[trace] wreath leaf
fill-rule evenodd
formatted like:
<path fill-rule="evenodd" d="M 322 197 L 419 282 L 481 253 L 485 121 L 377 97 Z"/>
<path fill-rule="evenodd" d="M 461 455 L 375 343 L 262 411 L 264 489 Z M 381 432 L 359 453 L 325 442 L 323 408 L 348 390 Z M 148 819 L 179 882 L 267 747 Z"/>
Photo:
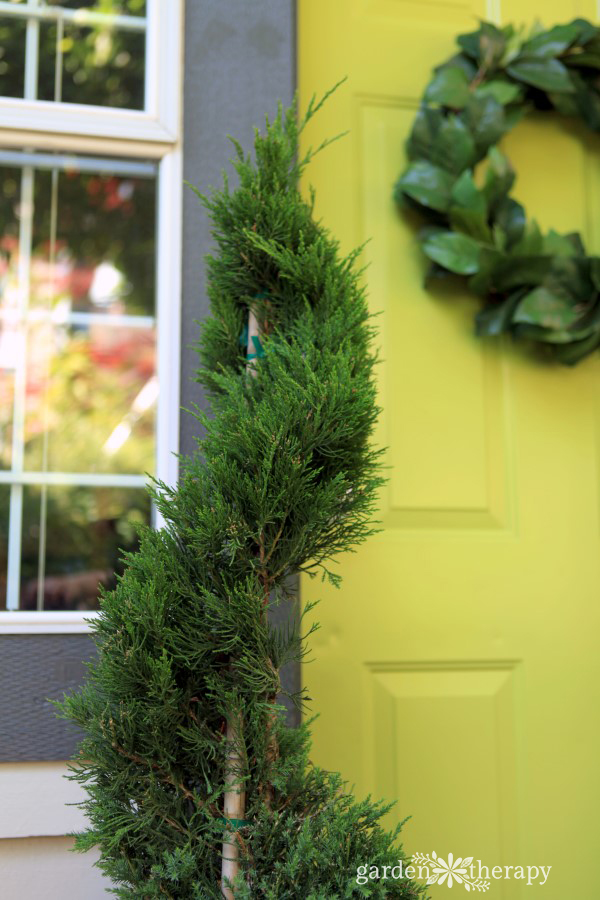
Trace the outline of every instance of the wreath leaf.
<path fill-rule="evenodd" d="M 476 273 L 479 268 L 479 260 L 482 244 L 467 235 L 448 231 L 431 233 L 425 240 L 422 245 L 425 253 L 431 260 L 441 265 L 453 273 L 466 275 Z"/>
<path fill-rule="evenodd" d="M 574 92 L 575 88 L 565 65 L 557 59 L 538 59 L 534 57 L 523 57 L 516 60 L 508 67 L 507 72 L 518 80 L 546 91 L 570 93 Z"/>
<path fill-rule="evenodd" d="M 435 103 L 455 109 L 462 109 L 468 102 L 471 95 L 468 78 L 463 69 L 456 66 L 450 66 L 439 70 L 427 89 L 425 96 L 425 102 Z"/>

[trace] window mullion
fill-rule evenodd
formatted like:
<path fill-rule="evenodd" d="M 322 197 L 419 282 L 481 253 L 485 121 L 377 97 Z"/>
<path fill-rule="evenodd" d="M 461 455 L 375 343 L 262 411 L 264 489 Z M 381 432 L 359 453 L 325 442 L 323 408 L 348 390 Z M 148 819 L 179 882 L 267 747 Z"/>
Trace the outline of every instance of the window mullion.
<path fill-rule="evenodd" d="M 38 74 L 39 56 L 39 41 L 40 25 L 38 17 L 30 17 L 27 21 L 26 34 L 25 67 L 24 98 L 27 100 L 33 100 L 37 99 Z M 30 0 L 30 6 L 36 7 L 39 6 L 39 0 Z"/>

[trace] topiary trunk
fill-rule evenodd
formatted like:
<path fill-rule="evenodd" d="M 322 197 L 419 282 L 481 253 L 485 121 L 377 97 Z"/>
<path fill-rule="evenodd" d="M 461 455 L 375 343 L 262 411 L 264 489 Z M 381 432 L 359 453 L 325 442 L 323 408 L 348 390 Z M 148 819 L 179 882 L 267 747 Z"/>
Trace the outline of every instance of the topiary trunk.
<path fill-rule="evenodd" d="M 94 634 L 100 652 L 85 688 L 64 702 L 63 713 L 86 730 L 73 775 L 89 792 L 84 807 L 91 825 L 77 840 L 78 848 L 100 847 L 100 867 L 113 881 L 120 898 L 264 898 L 421 897 L 423 889 L 406 880 L 356 885 L 358 865 L 396 866 L 402 854 L 379 823 L 388 808 L 368 800 L 357 803 L 345 792 L 339 776 L 312 767 L 308 761 L 308 729 L 286 727 L 283 708 L 276 703 L 282 665 L 303 655 L 305 642 L 296 629 L 276 629 L 268 623 L 268 608 L 286 598 L 291 575 L 303 572 L 339 581 L 329 568 L 331 558 L 361 542 L 373 531 L 371 517 L 380 477 L 380 455 L 369 443 L 377 414 L 374 380 L 373 330 L 355 267 L 356 252 L 345 258 L 298 192 L 298 179 L 311 155 L 298 159 L 298 133 L 321 105 L 313 102 L 299 127 L 294 106 L 256 134 L 254 161 L 236 143 L 238 185 L 201 198 L 213 221 L 216 251 L 207 262 L 212 315 L 203 325 L 198 378 L 211 395 L 213 418 L 194 412 L 205 431 L 194 457 L 183 460 L 178 488 L 157 483 L 152 493 L 166 524 L 160 531 L 143 529 L 139 551 L 126 557 L 126 569 L 115 590 L 104 595 Z"/>

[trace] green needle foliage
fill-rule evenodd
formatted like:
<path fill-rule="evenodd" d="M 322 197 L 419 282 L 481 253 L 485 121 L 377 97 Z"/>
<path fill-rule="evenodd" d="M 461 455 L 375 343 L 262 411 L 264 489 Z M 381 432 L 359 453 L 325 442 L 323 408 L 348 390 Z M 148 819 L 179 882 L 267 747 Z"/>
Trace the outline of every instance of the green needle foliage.
<path fill-rule="evenodd" d="M 238 898 L 421 897 L 423 889 L 407 880 L 356 885 L 358 865 L 397 865 L 402 852 L 379 823 L 388 808 L 367 800 L 358 804 L 344 791 L 339 777 L 310 766 L 308 727 L 287 728 L 283 708 L 277 704 L 281 666 L 304 655 L 305 640 L 296 627 L 276 629 L 268 621 L 268 608 L 286 598 L 290 575 L 306 572 L 338 580 L 329 567 L 331 558 L 363 541 L 370 533 L 375 492 L 381 483 L 379 454 L 369 443 L 377 412 L 373 378 L 372 325 L 354 264 L 357 252 L 346 259 L 298 192 L 298 179 L 312 154 L 298 158 L 298 134 L 322 103 L 313 102 L 299 125 L 295 105 L 256 134 L 253 159 L 236 144 L 238 185 L 200 197 L 214 223 L 215 254 L 208 262 L 212 316 L 203 326 L 198 377 L 211 395 L 213 418 L 194 411 L 205 432 L 195 456 L 184 460 L 177 489 L 157 482 L 152 494 L 166 524 L 160 531 L 142 530 L 140 551 L 126 555 L 126 569 L 114 591 L 105 593 L 94 631 L 100 655 L 83 690 L 65 701 L 61 711 L 86 731 L 72 775 L 87 788 L 90 828 L 77 838 L 78 849 L 101 848 L 100 868 L 112 879 L 120 898 L 220 898 L 221 849 L 225 828 L 223 809 L 227 761 L 226 722 L 239 722 L 240 785 L 246 793 L 245 820 L 231 824 L 240 848 L 241 872 L 234 889 Z M 261 339 L 246 347 L 249 310 L 257 316 Z M 257 356 L 250 370 L 247 356 L 254 350 Z"/>

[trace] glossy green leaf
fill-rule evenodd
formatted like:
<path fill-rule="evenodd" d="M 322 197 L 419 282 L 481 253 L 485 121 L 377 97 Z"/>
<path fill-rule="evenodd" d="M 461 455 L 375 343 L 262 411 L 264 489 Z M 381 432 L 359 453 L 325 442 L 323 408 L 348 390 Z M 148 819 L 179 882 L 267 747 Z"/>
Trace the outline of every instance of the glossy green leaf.
<path fill-rule="evenodd" d="M 513 77 L 520 81 L 549 92 L 562 92 L 569 93 L 575 90 L 566 67 L 558 59 L 541 59 L 520 57 L 508 67 L 507 72 Z"/>
<path fill-rule="evenodd" d="M 533 256 L 515 257 L 507 255 L 502 269 L 496 273 L 496 279 L 494 286 L 499 290 L 503 291 L 522 286 L 535 286 L 542 285 L 547 278 L 552 268 L 552 258 L 545 256 Z"/>
<path fill-rule="evenodd" d="M 544 256 L 516 257 L 498 250 L 484 248 L 480 260 L 480 270 L 470 281 L 470 288 L 480 295 L 486 295 L 493 291 L 498 292 L 511 291 L 516 288 L 523 287 L 532 288 L 543 284 L 550 274 L 552 267 L 552 258 Z"/>
<path fill-rule="evenodd" d="M 581 106 L 577 88 L 574 93 L 559 93 L 549 92 L 548 97 L 554 108 L 562 115 L 570 117 L 577 117 L 581 115 Z"/>
<path fill-rule="evenodd" d="M 416 114 L 406 147 L 409 160 L 430 159 L 431 147 L 444 119 L 442 110 L 421 106 Z"/>
<path fill-rule="evenodd" d="M 595 290 L 590 271 L 590 265 L 587 257 L 575 256 L 569 257 L 553 256 L 550 272 L 544 282 L 545 286 L 554 293 L 570 297 L 576 303 L 581 314 L 590 306 L 595 294 Z"/>
<path fill-rule="evenodd" d="M 600 97 L 597 92 L 586 85 L 577 88 L 576 98 L 579 111 L 587 125 L 594 131 L 600 131 Z"/>
<path fill-rule="evenodd" d="M 451 206 L 448 212 L 449 222 L 452 228 L 457 231 L 466 234 L 483 243 L 492 243 L 492 234 L 486 219 L 485 213 L 459 206 Z"/>
<path fill-rule="evenodd" d="M 576 22 L 566 25 L 557 25 L 531 39 L 523 44 L 521 56 L 545 59 L 561 55 L 579 37 L 580 29 Z"/>
<path fill-rule="evenodd" d="M 565 257 L 582 256 L 585 251 L 580 237 L 577 233 L 572 234 L 562 235 L 551 229 L 543 238 L 543 252 L 549 255 L 559 257 Z"/>
<path fill-rule="evenodd" d="M 525 39 L 525 27 L 522 26 L 517 29 L 513 29 L 513 33 L 507 36 L 507 41 L 505 49 L 499 64 L 500 68 L 504 69 L 520 54 L 523 43 Z"/>
<path fill-rule="evenodd" d="M 589 264 L 590 276 L 592 283 L 596 290 L 600 292 L 600 257 L 589 257 Z"/>
<path fill-rule="evenodd" d="M 476 95 L 480 97 L 492 96 L 502 106 L 521 100 L 523 95 L 523 90 L 520 86 L 509 81 L 495 79 L 481 84 L 476 91 Z"/>
<path fill-rule="evenodd" d="M 600 333 L 596 331 L 583 340 L 578 341 L 560 346 L 555 348 L 554 356 L 557 360 L 566 365 L 574 365 L 595 351 L 600 345 Z"/>
<path fill-rule="evenodd" d="M 480 53 L 479 60 L 490 67 L 501 60 L 504 54 L 510 34 L 499 28 L 491 22 L 481 22 L 480 35 L 479 39 Z"/>
<path fill-rule="evenodd" d="M 470 171 L 464 171 L 452 188 L 452 204 L 449 210 L 450 225 L 455 229 L 485 243 L 491 242 L 491 233 L 487 221 L 487 207 L 484 195 L 476 186 Z"/>
<path fill-rule="evenodd" d="M 568 345 L 588 338 L 592 334 L 599 334 L 595 330 L 589 329 L 577 330 L 554 328 L 548 328 L 526 323 L 513 322 L 512 328 L 513 334 L 521 339 L 534 340 L 546 344 L 560 346 Z"/>
<path fill-rule="evenodd" d="M 462 120 L 457 115 L 450 115 L 443 120 L 432 143 L 430 150 L 430 159 L 436 165 L 456 175 L 460 174 L 463 170 L 472 166 L 476 162 L 477 154 L 475 143 L 473 137 Z"/>
<path fill-rule="evenodd" d="M 507 236 L 505 231 L 496 223 L 492 227 L 493 243 L 495 248 L 503 252 L 507 249 Z"/>
<path fill-rule="evenodd" d="M 508 197 L 504 197 L 501 202 L 497 205 L 494 218 L 496 223 L 502 230 L 506 236 L 506 247 L 509 249 L 522 238 L 526 221 L 525 212 L 523 206 L 512 198 Z"/>
<path fill-rule="evenodd" d="M 578 54 L 574 53 L 565 58 L 564 62 L 567 67 L 583 68 L 600 69 L 600 53 L 584 52 Z"/>
<path fill-rule="evenodd" d="M 486 335 L 491 336 L 498 335 L 508 330 L 511 322 L 513 312 L 523 296 L 523 291 L 518 291 L 511 295 L 503 301 L 490 302 L 476 315 L 475 322 L 475 329 L 478 336 Z"/>
<path fill-rule="evenodd" d="M 575 322 L 579 315 L 572 302 L 566 297 L 557 295 L 542 285 L 529 293 L 521 300 L 513 315 L 513 322 L 536 325 L 551 329 L 566 329 Z"/>
<path fill-rule="evenodd" d="M 425 101 L 429 103 L 436 103 L 450 108 L 461 109 L 465 106 L 470 97 L 469 83 L 465 73 L 460 67 L 447 67 L 439 70 L 425 92 Z"/>
<path fill-rule="evenodd" d="M 492 96 L 479 96 L 473 95 L 462 113 L 462 117 L 473 138 L 481 156 L 497 143 L 508 129 L 506 118 L 503 106 Z"/>
<path fill-rule="evenodd" d="M 515 176 L 509 161 L 496 147 L 492 147 L 488 153 L 487 160 L 488 166 L 486 170 L 483 191 L 488 206 L 494 215 L 498 207 L 504 200 L 514 184 Z"/>
<path fill-rule="evenodd" d="M 578 26 L 579 30 L 579 37 L 577 43 L 582 46 L 586 46 L 589 42 L 599 38 L 600 30 L 598 27 L 587 20 L 582 18 L 577 18 L 573 20 L 573 24 Z"/>
<path fill-rule="evenodd" d="M 470 171 L 464 171 L 453 186 L 451 194 L 453 203 L 459 206 L 484 214 L 486 213 L 487 207 L 484 195 L 477 187 Z"/>
<path fill-rule="evenodd" d="M 428 235 L 423 242 L 423 249 L 428 258 L 454 273 L 466 275 L 472 274 L 478 271 L 479 257 L 481 249 L 481 244 L 469 236 L 449 231 L 443 232 L 438 231 Z"/>
<path fill-rule="evenodd" d="M 457 53 L 442 65 L 435 68 L 434 71 L 436 73 L 444 68 L 451 67 L 456 67 L 462 70 L 470 83 L 478 71 L 478 67 L 473 60 L 463 53 Z"/>
<path fill-rule="evenodd" d="M 451 193 L 454 182 L 452 175 L 426 161 L 418 161 L 411 164 L 396 184 L 395 191 L 395 199 L 400 199 L 402 194 L 406 194 L 423 206 L 440 211 L 446 211 L 450 205 Z"/>
<path fill-rule="evenodd" d="M 480 54 L 480 30 L 457 36 L 457 43 L 468 57 L 478 62 Z"/>
<path fill-rule="evenodd" d="M 539 226 L 535 220 L 531 220 L 526 226 L 523 236 L 514 246 L 511 251 L 514 256 L 518 256 L 527 257 L 544 255 L 544 239 L 539 228 Z"/>
<path fill-rule="evenodd" d="M 496 284 L 498 273 L 502 271 L 505 264 L 506 258 L 505 254 L 496 248 L 488 247 L 483 247 L 480 254 L 479 261 L 479 271 L 469 279 L 469 288 L 475 293 L 481 296 L 485 296 L 490 293 L 492 286 Z"/>

